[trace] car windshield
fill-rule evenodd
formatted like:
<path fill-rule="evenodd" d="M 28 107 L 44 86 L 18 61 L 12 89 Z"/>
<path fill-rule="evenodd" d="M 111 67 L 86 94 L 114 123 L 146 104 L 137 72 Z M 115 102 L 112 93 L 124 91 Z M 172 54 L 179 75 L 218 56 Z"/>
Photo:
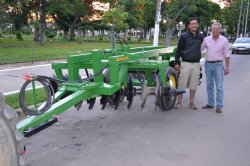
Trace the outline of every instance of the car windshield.
<path fill-rule="evenodd" d="M 235 41 L 235 43 L 250 43 L 250 38 L 237 38 Z"/>

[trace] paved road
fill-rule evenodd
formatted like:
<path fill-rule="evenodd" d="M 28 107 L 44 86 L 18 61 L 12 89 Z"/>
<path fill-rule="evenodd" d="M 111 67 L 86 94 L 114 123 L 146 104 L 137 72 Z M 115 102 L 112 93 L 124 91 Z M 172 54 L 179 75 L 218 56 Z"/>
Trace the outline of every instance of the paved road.
<path fill-rule="evenodd" d="M 54 72 L 51 67 L 51 62 L 36 62 L 34 63 L 19 64 L 9 65 L 0 65 L 0 77 L 2 81 L 1 82 L 0 87 L 0 91 L 2 91 L 5 95 L 14 92 L 18 92 L 25 81 L 24 78 L 24 76 L 26 73 L 38 75 L 52 76 L 54 73 Z M 79 70 L 81 71 L 81 76 L 84 77 L 85 75 L 84 71 L 83 70 Z M 56 61 L 52 61 L 55 62 L 62 62 L 65 60 L 58 60 Z M 63 73 L 67 73 L 67 71 L 63 69 Z"/>
<path fill-rule="evenodd" d="M 52 75 L 53 71 L 51 69 L 50 64 L 42 64 L 44 65 L 40 65 L 25 67 L 17 67 L 10 69 L 4 69 L 0 70 L 0 76 L 2 79 L 0 86 L 0 91 L 3 91 L 1 92 L 6 93 L 20 90 L 21 87 L 25 80 L 24 81 L 24 76 L 27 72 L 28 73 L 43 75 Z"/>
<path fill-rule="evenodd" d="M 120 105 L 118 110 L 114 110 L 112 106 L 108 105 L 105 111 L 101 111 L 99 103 L 97 103 L 92 111 L 87 110 L 86 103 L 80 111 L 70 110 L 61 115 L 59 123 L 27 139 L 27 152 L 25 156 L 28 165 L 33 166 L 52 166 L 56 165 L 65 166 L 78 166 L 82 165 L 87 166 L 245 166 L 250 164 L 250 111 L 249 111 L 250 99 L 249 95 L 250 89 L 250 72 L 249 68 L 250 60 L 250 56 L 245 55 L 241 56 L 236 56 L 231 57 L 232 61 L 230 75 L 225 78 L 225 106 L 223 114 L 216 114 L 214 110 L 201 110 L 193 111 L 188 108 L 188 98 L 189 94 L 185 94 L 184 99 L 184 105 L 183 109 L 164 112 L 154 109 L 154 100 L 153 96 L 148 99 L 144 110 L 140 110 L 140 98 L 138 95 L 129 112 L 126 108 L 126 101 Z M 201 85 L 198 90 L 196 100 L 199 108 L 206 103 L 205 84 L 204 78 Z"/>

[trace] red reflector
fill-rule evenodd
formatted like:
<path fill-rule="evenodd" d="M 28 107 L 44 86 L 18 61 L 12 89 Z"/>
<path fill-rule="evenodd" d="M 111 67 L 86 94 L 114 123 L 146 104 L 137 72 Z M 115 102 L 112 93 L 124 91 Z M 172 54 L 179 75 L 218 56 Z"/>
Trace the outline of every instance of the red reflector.
<path fill-rule="evenodd" d="M 26 72 L 24 79 L 27 80 L 31 80 L 31 78 L 30 74 L 27 74 Z"/>
<path fill-rule="evenodd" d="M 24 155 L 26 151 L 23 149 L 19 151 L 19 155 Z"/>
<path fill-rule="evenodd" d="M 31 80 L 31 77 L 26 77 L 26 75 L 24 79 L 28 81 L 29 80 Z"/>

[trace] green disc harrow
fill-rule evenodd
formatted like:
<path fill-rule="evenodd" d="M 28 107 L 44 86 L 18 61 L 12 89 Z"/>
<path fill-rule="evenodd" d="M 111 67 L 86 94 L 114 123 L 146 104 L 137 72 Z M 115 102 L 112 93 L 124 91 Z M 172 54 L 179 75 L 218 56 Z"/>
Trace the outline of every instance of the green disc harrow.
<path fill-rule="evenodd" d="M 57 120 L 56 116 L 60 114 L 74 106 L 76 109 L 80 109 L 83 101 L 87 101 L 88 107 L 91 110 L 98 99 L 104 110 L 107 104 L 113 105 L 115 109 L 118 109 L 120 103 L 126 100 L 128 109 L 131 107 L 135 95 L 140 94 L 142 97 L 141 109 L 145 106 L 146 99 L 148 95 L 155 95 L 155 109 L 157 106 L 161 110 L 169 110 L 174 107 L 178 93 L 184 93 L 184 91 L 178 89 L 178 76 L 171 64 L 170 59 L 173 55 L 175 51 L 175 47 L 166 48 L 164 47 L 155 47 L 151 46 L 147 47 L 131 48 L 126 45 L 117 49 L 93 50 L 89 53 L 85 54 L 68 56 L 66 63 L 53 63 L 52 66 L 56 74 L 52 77 L 36 75 L 25 75 L 26 81 L 20 91 L 20 106 L 24 113 L 28 115 L 25 119 L 17 124 L 17 128 L 26 136 L 30 136 L 55 123 Z M 32 106 L 26 103 L 27 93 L 26 93 L 29 86 L 33 102 Z M 42 90 L 46 101 L 39 101 L 39 95 Z M 82 78 L 79 74 L 82 70 L 86 73 L 86 77 Z"/>

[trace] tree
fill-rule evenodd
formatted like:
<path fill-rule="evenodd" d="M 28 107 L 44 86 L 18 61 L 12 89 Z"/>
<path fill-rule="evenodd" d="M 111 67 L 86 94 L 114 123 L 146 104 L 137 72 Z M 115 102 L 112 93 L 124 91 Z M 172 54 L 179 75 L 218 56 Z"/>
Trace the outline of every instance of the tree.
<path fill-rule="evenodd" d="M 118 6 L 111 9 L 105 13 L 102 19 L 104 23 L 107 23 L 111 28 L 111 35 L 112 47 L 115 48 L 116 48 L 114 36 L 114 30 L 118 32 L 121 30 L 125 30 L 128 29 L 129 26 L 128 25 L 125 21 L 128 17 L 128 13 L 124 11 L 124 6 L 120 5 L 118 5 Z"/>
<path fill-rule="evenodd" d="M 99 36 L 100 38 L 98 39 L 102 39 L 102 38 L 105 34 L 104 35 L 104 30 L 108 30 L 109 28 L 110 27 L 101 20 L 95 20 L 90 23 L 94 30 L 99 31 Z"/>
<path fill-rule="evenodd" d="M 127 29 L 129 27 L 127 23 L 124 21 L 128 18 L 128 14 L 129 13 L 125 12 L 124 6 L 120 5 L 116 7 L 111 9 L 105 13 L 102 19 L 105 23 L 110 24 L 112 26 L 118 31 Z"/>
<path fill-rule="evenodd" d="M 5 10 L 8 11 L 9 16 L 12 21 L 11 21 L 14 25 L 15 29 L 20 33 L 21 28 L 26 25 L 31 24 L 33 24 L 35 29 L 35 40 L 41 39 L 39 43 L 43 45 L 45 43 L 44 36 L 44 31 L 46 24 L 45 20 L 46 18 L 46 9 L 45 11 L 46 4 L 46 0 L 16 0 L 18 1 L 10 0 L 4 0 L 2 4 L 6 6 Z M 40 25 L 40 31 L 38 31 L 39 25 Z M 40 17 L 40 22 L 38 22 L 38 21 Z M 42 31 L 41 27 L 44 27 Z"/>
<path fill-rule="evenodd" d="M 67 33 L 64 34 L 67 34 L 69 28 L 70 34 L 70 40 L 74 40 L 74 29 L 80 25 L 81 21 L 87 20 L 87 19 L 91 14 L 92 16 L 93 9 L 92 4 L 92 0 L 63 0 L 65 1 L 58 0 L 48 1 L 48 11 L 49 13 L 60 27 Z"/>
<path fill-rule="evenodd" d="M 39 30 L 39 22 L 40 12 L 41 14 L 40 9 L 40 0 L 39 1 L 35 0 L 33 0 L 29 1 L 29 3 L 30 11 L 28 15 L 28 19 L 30 20 L 29 23 L 34 29 L 34 39 L 35 41 L 39 41 L 40 37 Z"/>
<path fill-rule="evenodd" d="M 109 3 L 110 5 L 110 9 L 114 8 L 116 4 L 117 4 L 119 0 L 98 0 L 101 2 L 105 3 Z"/>
<path fill-rule="evenodd" d="M 0 37 L 2 37 L 2 32 L 3 34 L 2 30 L 3 32 L 3 28 L 7 22 L 10 22 L 10 20 L 8 12 L 6 12 L 6 7 L 4 6 L 4 2 L 1 0 L 0 3 Z"/>
<path fill-rule="evenodd" d="M 170 1 L 164 1 L 163 6 L 163 17 L 166 22 L 166 26 L 165 41 L 165 45 L 168 46 L 169 44 L 175 28 L 175 25 L 180 21 L 184 22 L 186 24 L 185 27 L 188 27 L 188 19 L 192 17 L 198 17 L 200 20 L 200 29 L 203 30 L 210 25 L 212 20 L 218 20 L 220 19 L 219 14 L 220 16 L 221 12 L 219 5 L 208 0 L 198 0 L 200 1 L 192 0 L 172 0 Z"/>
<path fill-rule="evenodd" d="M 8 11 L 8 13 L 14 25 L 16 31 L 20 32 L 22 26 L 27 25 L 28 23 L 28 17 L 30 12 L 29 1 L 25 0 L 3 0 L 4 4 L 2 5 L 6 6 L 6 11 Z"/>
<path fill-rule="evenodd" d="M 39 29 L 40 39 L 39 41 L 40 45 L 45 45 L 45 36 L 46 20 L 46 0 L 41 0 L 41 13 L 39 23 Z"/>
<path fill-rule="evenodd" d="M 154 27 L 155 23 L 155 18 L 156 8 L 156 4 L 157 0 L 142 0 L 143 4 L 143 11 L 142 15 L 143 21 L 142 26 L 144 33 L 144 37 L 146 37 L 146 32 L 147 32 L 152 28 Z"/>
<path fill-rule="evenodd" d="M 131 29 L 137 29 L 142 27 L 143 23 L 143 5 L 142 1 L 138 0 L 137 1 L 133 0 L 120 0 L 119 3 L 120 4 L 124 6 L 125 6 L 125 10 L 128 14 L 128 19 L 127 17 L 126 22 L 128 25 L 131 32 Z M 125 32 L 124 34 L 126 34 Z"/>
<path fill-rule="evenodd" d="M 200 1 L 191 0 L 193 1 L 189 1 L 186 12 L 180 15 L 180 20 L 184 21 L 186 24 L 187 26 L 188 24 L 188 19 L 192 17 L 198 17 L 200 20 L 200 30 L 203 31 L 205 27 L 210 26 L 212 20 L 215 20 L 220 21 L 221 10 L 219 5 L 216 3 L 212 2 L 208 0 L 198 0 Z"/>
<path fill-rule="evenodd" d="M 243 11 L 246 11 L 247 4 L 247 0 L 242 0 L 244 1 L 239 0 L 231 1 L 230 5 L 224 8 L 223 8 L 221 17 L 223 18 L 221 19 L 223 24 L 226 25 L 227 29 L 227 33 L 232 37 L 233 36 L 237 37 L 236 33 L 238 29 L 238 35 L 245 33 L 241 30 L 245 28 L 245 23 L 244 19 L 246 19 L 246 15 L 244 15 Z M 241 6 L 241 2 L 243 2 L 243 5 L 241 9 Z M 247 24 L 247 29 L 249 29 L 249 24 Z M 249 15 L 248 17 L 247 19 L 249 19 Z M 239 26 L 239 27 L 236 26 L 240 25 Z M 239 13 L 241 13 L 242 11 L 242 14 Z"/>
<path fill-rule="evenodd" d="M 170 1 L 164 1 L 163 3 L 162 12 L 164 21 L 166 24 L 166 30 L 165 34 L 164 43 L 165 46 L 169 46 L 170 44 L 171 39 L 173 34 L 174 29 L 180 15 L 187 8 L 188 4 L 186 1 L 183 1 L 174 0 Z"/>

